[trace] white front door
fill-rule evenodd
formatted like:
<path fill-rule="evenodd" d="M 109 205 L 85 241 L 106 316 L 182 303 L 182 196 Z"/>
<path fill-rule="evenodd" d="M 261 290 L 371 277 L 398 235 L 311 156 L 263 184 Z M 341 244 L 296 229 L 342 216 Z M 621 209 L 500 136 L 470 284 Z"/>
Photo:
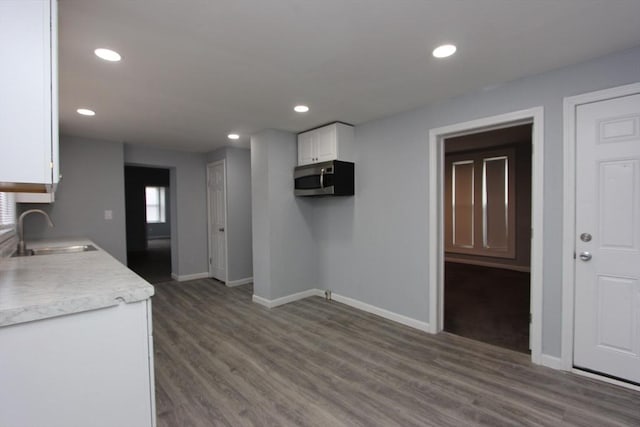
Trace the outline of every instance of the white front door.
<path fill-rule="evenodd" d="M 223 160 L 207 165 L 207 174 L 209 238 L 209 275 L 221 281 L 226 282 L 226 240 L 225 236 L 226 230 L 226 183 L 225 164 Z"/>
<path fill-rule="evenodd" d="M 640 94 L 637 94 L 578 106 L 576 112 L 576 227 L 574 366 L 634 382 L 640 384 Z"/>

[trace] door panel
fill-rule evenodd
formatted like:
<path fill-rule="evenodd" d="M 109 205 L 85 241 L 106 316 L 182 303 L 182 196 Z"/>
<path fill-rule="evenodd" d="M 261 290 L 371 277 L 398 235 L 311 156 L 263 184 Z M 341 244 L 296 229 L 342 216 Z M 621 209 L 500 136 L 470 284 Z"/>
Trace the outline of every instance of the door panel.
<path fill-rule="evenodd" d="M 577 106 L 576 114 L 576 232 L 574 366 L 640 383 L 640 199 L 640 94 Z M 592 238 L 580 237 L 587 232 Z"/>
<path fill-rule="evenodd" d="M 629 231 L 634 230 L 635 222 L 633 204 L 638 198 L 638 160 L 626 160 L 624 161 L 604 162 L 600 163 L 600 193 L 602 200 L 600 208 L 600 233 L 602 237 L 602 247 L 609 249 L 638 249 L 634 237 L 634 233 Z"/>

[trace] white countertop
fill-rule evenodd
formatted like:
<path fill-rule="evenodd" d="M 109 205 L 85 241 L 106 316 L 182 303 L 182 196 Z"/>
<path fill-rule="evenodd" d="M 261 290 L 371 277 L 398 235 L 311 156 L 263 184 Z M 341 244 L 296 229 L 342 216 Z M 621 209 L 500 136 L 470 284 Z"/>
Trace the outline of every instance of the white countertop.
<path fill-rule="evenodd" d="M 0 260 L 0 327 L 36 320 L 113 306 L 123 302 L 129 303 L 147 299 L 154 294 L 154 287 L 92 242 L 85 239 L 58 239 L 26 243 L 28 248 L 92 244 L 99 250 L 95 251 L 63 254 L 53 254 L 24 257 L 8 258 Z"/>

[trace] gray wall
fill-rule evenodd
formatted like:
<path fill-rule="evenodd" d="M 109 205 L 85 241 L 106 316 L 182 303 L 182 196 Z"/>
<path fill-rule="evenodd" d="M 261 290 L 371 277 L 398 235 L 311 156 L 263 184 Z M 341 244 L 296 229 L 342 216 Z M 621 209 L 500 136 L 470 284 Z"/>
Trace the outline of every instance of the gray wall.
<path fill-rule="evenodd" d="M 561 262 L 562 230 L 563 177 L 562 115 L 563 97 L 640 81 L 640 49 L 636 48 L 573 66 L 507 83 L 490 90 L 476 92 L 432 106 L 356 126 L 356 196 L 351 200 L 318 200 L 315 213 L 315 233 L 319 240 L 322 256 L 320 287 L 423 321 L 428 321 L 428 300 L 427 263 L 429 255 L 427 243 L 432 234 L 427 225 L 429 207 L 428 200 L 428 133 L 430 129 L 470 120 L 538 106 L 544 106 L 544 155 L 545 177 L 544 198 L 543 353 L 560 357 L 561 344 L 562 270 Z"/>
<path fill-rule="evenodd" d="M 207 155 L 208 164 L 224 158 L 226 162 L 227 220 L 227 239 L 228 279 L 232 281 L 253 277 L 252 241 L 251 206 L 251 153 L 249 149 L 245 149 L 233 147 L 223 147 Z"/>
<path fill-rule="evenodd" d="M 252 207 L 254 278 L 254 294 L 270 300 L 317 287 L 318 270 L 317 253 L 317 244 L 312 233 L 314 206 L 306 199 L 294 197 L 292 173 L 297 161 L 297 149 L 296 136 L 292 133 L 274 130 L 266 130 L 251 137 Z"/>
<path fill-rule="evenodd" d="M 428 134 L 430 129 L 480 118 L 540 106 L 544 106 L 544 189 L 543 354 L 560 357 L 561 346 L 562 286 L 562 221 L 563 181 L 562 110 L 564 97 L 640 81 L 640 47 L 572 66 L 522 79 L 415 110 L 363 124 L 355 128 L 355 165 L 356 193 L 354 197 L 308 200 L 293 199 L 291 169 L 295 163 L 294 140 L 281 133 L 267 132 L 252 138 L 254 257 L 254 274 L 257 295 L 273 298 L 317 286 L 425 322 L 429 319 L 428 259 L 428 240 L 434 236 L 427 223 L 429 210 L 428 193 Z M 289 289 L 292 278 L 281 277 L 272 270 L 288 266 L 300 274 L 294 277 L 305 282 Z M 303 252 L 291 253 L 294 241 Z M 310 229 L 315 245 L 309 238 Z"/>
<path fill-rule="evenodd" d="M 172 237 L 171 241 L 172 259 L 172 274 L 180 276 L 204 273 L 208 272 L 207 223 L 206 194 L 206 156 L 202 154 L 150 148 L 144 146 L 124 144 L 124 162 L 128 165 L 164 167 L 170 170 L 170 204 Z"/>
<path fill-rule="evenodd" d="M 125 219 L 124 188 L 123 144 L 82 138 L 62 136 L 60 143 L 60 160 L 62 177 L 53 204 L 20 204 L 19 212 L 32 208 L 39 208 L 48 212 L 55 224 L 55 228 L 49 228 L 41 215 L 30 215 L 24 220 L 26 240 L 59 237 L 88 237 L 120 261 L 126 264 Z M 104 220 L 104 210 L 113 210 L 113 220 Z"/>

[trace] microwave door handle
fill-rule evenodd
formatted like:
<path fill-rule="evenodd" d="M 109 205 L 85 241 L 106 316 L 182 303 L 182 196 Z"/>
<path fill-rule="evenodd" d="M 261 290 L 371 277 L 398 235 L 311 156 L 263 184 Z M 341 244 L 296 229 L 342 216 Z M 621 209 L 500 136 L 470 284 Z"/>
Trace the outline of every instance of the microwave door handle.
<path fill-rule="evenodd" d="M 320 177 L 320 185 L 321 189 L 324 189 L 324 173 L 325 169 L 323 168 L 321 168 Z"/>

